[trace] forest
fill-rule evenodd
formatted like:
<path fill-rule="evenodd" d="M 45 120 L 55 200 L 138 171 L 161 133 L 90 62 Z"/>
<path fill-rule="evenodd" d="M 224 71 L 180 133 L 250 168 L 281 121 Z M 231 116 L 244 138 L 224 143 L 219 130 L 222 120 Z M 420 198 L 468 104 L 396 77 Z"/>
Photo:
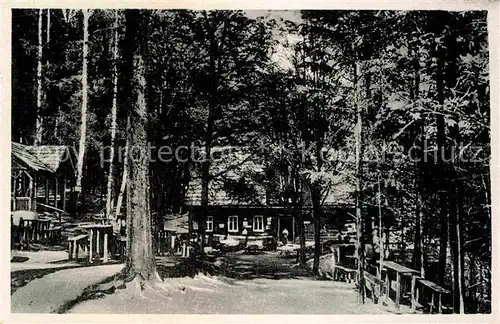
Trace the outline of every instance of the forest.
<path fill-rule="evenodd" d="M 225 171 L 212 172 L 211 158 L 217 147 L 240 147 L 263 166 L 260 176 L 250 175 L 278 200 L 284 201 L 298 221 L 301 248 L 306 247 L 301 210 L 305 204 L 312 206 L 314 237 L 313 271 L 318 271 L 325 218 L 324 201 L 341 180 L 355 189 L 350 197 L 355 212 L 358 271 L 363 279 L 366 246 L 375 246 L 382 259 L 389 249 L 407 255 L 411 265 L 421 276 L 451 289 L 453 313 L 490 313 L 491 291 L 490 102 L 487 11 L 354 11 L 304 10 L 298 11 L 38 9 L 12 10 L 12 141 L 32 145 L 66 145 L 72 147 L 77 158 L 76 195 L 72 213 L 76 216 L 91 212 L 101 212 L 111 219 L 127 214 L 128 242 L 127 276 L 153 280 L 156 275 L 152 233 L 163 223 L 163 215 L 181 213 L 186 204 L 188 184 L 196 178 L 201 184 L 201 206 L 207 218 L 211 184 L 224 180 Z M 204 259 L 205 222 L 199 222 L 200 246 L 195 248 L 197 258 Z M 178 153 L 174 159 L 148 158 L 160 156 L 166 146 Z M 240 183 L 242 196 L 252 193 L 250 184 Z M 189 150 L 174 149 L 196 147 L 195 160 Z M 301 251 L 300 263 L 305 265 L 306 257 Z"/>

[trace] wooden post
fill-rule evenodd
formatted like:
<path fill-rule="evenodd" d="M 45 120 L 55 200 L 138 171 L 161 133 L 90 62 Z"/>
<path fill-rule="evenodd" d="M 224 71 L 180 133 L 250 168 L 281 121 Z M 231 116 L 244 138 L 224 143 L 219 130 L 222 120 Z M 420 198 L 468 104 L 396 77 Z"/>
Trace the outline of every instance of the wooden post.
<path fill-rule="evenodd" d="M 45 204 L 48 205 L 49 205 L 49 180 L 48 178 L 44 179 L 46 180 L 45 187 Z"/>
<path fill-rule="evenodd" d="M 292 242 L 295 242 L 295 218 L 296 217 L 292 216 Z"/>
<path fill-rule="evenodd" d="M 58 208 L 58 203 L 57 205 L 58 199 L 57 200 L 58 193 L 58 178 L 56 174 L 54 182 L 54 207 Z"/>
<path fill-rule="evenodd" d="M 37 208 L 37 185 L 36 176 L 37 178 L 36 172 L 34 172 L 33 177 L 33 195 L 32 206 L 33 204 L 32 210 L 36 212 Z"/>
<path fill-rule="evenodd" d="M 419 292 L 418 287 L 415 292 L 415 304 L 418 304 L 419 302 Z"/>
<path fill-rule="evenodd" d="M 62 202 L 62 210 L 66 211 L 66 181 L 67 183 L 66 173 L 64 173 L 63 185 Z"/>
<path fill-rule="evenodd" d="M 104 234 L 104 241 L 103 246 L 104 244 L 103 258 L 103 262 L 106 263 L 108 262 L 108 235 L 107 230 Z"/>
<path fill-rule="evenodd" d="M 78 242 L 75 240 L 73 243 L 73 255 L 74 255 L 76 260 L 78 260 Z"/>
<path fill-rule="evenodd" d="M 11 251 L 14 247 L 14 241 L 15 239 L 13 231 L 14 227 L 13 222 L 13 218 L 11 213 L 10 221 L 11 235 L 11 245 L 10 243 Z"/>
<path fill-rule="evenodd" d="M 386 292 L 385 301 L 387 305 L 388 303 L 388 302 L 390 294 L 390 285 L 389 272 L 390 271 L 386 270 L 386 275 L 385 279 L 386 287 Z"/>
<path fill-rule="evenodd" d="M 93 231 L 91 228 L 89 231 L 89 262 L 92 262 L 93 252 Z"/>
<path fill-rule="evenodd" d="M 22 217 L 20 217 L 19 224 L 19 239 L 21 243 L 25 238 L 24 239 L 25 234 L 24 225 L 24 221 Z"/>
<path fill-rule="evenodd" d="M 29 197 L 30 199 L 28 205 L 29 210 L 30 210 L 34 211 L 33 206 L 33 201 L 35 200 L 31 198 L 35 197 L 33 195 L 33 181 L 32 177 L 28 177 L 29 179 Z"/>
<path fill-rule="evenodd" d="M 32 226 L 33 230 L 32 234 L 32 238 L 33 242 L 37 242 L 38 236 L 38 223 L 37 221 L 33 221 Z"/>
<path fill-rule="evenodd" d="M 96 257 L 99 258 L 100 258 L 100 230 L 98 229 L 96 229 Z"/>
<path fill-rule="evenodd" d="M 411 289 L 411 311 L 414 312 L 415 312 L 416 308 L 415 296 L 416 280 L 416 276 L 412 276 Z"/>
<path fill-rule="evenodd" d="M 434 306 L 434 295 L 435 295 L 433 291 L 432 294 L 432 295 L 430 307 L 430 314 L 432 314 Z"/>
<path fill-rule="evenodd" d="M 68 246 L 69 260 L 71 260 L 73 256 L 73 251 L 72 242 L 70 239 L 68 242 Z"/>
<path fill-rule="evenodd" d="M 396 296 L 395 305 L 398 310 L 400 306 L 401 282 L 401 276 L 399 272 L 396 272 Z"/>
<path fill-rule="evenodd" d="M 438 293 L 438 313 L 441 314 L 442 312 L 442 294 L 440 293 Z"/>
<path fill-rule="evenodd" d="M 31 237 L 31 232 L 30 228 L 31 228 L 29 219 L 25 221 L 24 231 L 26 240 L 26 245 L 28 249 Z"/>
<path fill-rule="evenodd" d="M 280 216 L 278 213 L 277 218 L 278 216 L 277 221 L 277 236 L 278 242 L 279 242 L 281 238 L 280 225 Z"/>

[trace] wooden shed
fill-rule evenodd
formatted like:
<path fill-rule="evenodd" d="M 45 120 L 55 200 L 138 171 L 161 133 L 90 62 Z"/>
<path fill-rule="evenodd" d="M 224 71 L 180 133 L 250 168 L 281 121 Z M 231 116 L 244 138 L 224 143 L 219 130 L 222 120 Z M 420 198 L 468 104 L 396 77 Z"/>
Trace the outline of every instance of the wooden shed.
<path fill-rule="evenodd" d="M 40 208 L 45 210 L 55 209 L 61 211 L 66 211 L 68 201 L 70 197 L 69 194 L 74 186 L 75 175 L 74 156 L 72 152 L 68 146 L 30 146 L 12 142 L 11 149 L 11 211 L 23 210 L 36 212 Z"/>

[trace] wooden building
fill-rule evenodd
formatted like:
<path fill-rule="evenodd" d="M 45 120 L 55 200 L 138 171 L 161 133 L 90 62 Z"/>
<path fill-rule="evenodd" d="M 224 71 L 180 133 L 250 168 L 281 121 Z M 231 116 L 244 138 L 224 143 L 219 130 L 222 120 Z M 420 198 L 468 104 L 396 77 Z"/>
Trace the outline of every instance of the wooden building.
<path fill-rule="evenodd" d="M 208 213 L 205 223 L 205 231 L 208 236 L 230 237 L 242 241 L 253 241 L 273 237 L 279 240 L 283 238 L 283 231 L 288 232 L 288 241 L 295 241 L 298 237 L 298 226 L 288 206 L 276 200 L 263 184 L 264 169 L 256 156 L 255 160 L 247 154 L 237 151 L 230 153 L 226 151 L 225 155 L 211 164 L 211 174 L 220 175 L 210 182 Z M 328 220 L 348 221 L 348 214 L 354 212 L 352 202 L 353 187 L 339 180 L 339 185 L 333 187 L 323 205 L 323 209 L 326 217 L 323 226 L 327 226 Z M 186 205 L 194 224 L 204 220 L 205 213 L 201 206 L 201 180 L 195 176 L 187 189 Z M 312 206 L 305 198 L 306 203 L 302 210 L 304 224 L 307 237 L 312 240 L 313 227 Z M 215 148 L 221 150 L 227 150 L 227 148 Z"/>
<path fill-rule="evenodd" d="M 11 147 L 11 211 L 28 211 L 32 212 L 43 211 L 56 211 L 63 212 L 67 210 L 75 180 L 75 158 L 69 147 L 65 146 L 30 146 L 12 142 Z"/>

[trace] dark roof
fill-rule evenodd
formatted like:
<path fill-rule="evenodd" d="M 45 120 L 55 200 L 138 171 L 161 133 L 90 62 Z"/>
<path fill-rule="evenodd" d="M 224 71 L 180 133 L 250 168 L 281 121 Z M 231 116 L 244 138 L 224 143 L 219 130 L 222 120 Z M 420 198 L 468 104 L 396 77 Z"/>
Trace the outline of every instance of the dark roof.
<path fill-rule="evenodd" d="M 24 166 L 37 171 L 44 171 L 53 173 L 54 171 L 48 166 L 41 161 L 27 149 L 27 146 L 18 143 L 12 142 L 11 145 L 11 154 L 13 158 L 13 162 L 17 163 Z"/>
<path fill-rule="evenodd" d="M 258 157 L 253 158 L 249 153 L 243 153 L 236 150 L 231 152 L 231 155 L 222 160 L 212 162 L 210 168 L 211 175 L 219 174 L 225 170 L 229 170 L 219 177 L 211 181 L 209 185 L 209 206 L 266 206 L 266 190 L 261 178 L 264 176 L 264 166 L 259 162 Z M 353 184 L 347 181 L 348 176 L 344 175 L 334 177 L 331 188 L 328 195 L 324 200 L 323 205 L 333 205 L 352 204 L 353 199 L 354 188 Z M 190 206 L 201 206 L 201 179 L 196 177 L 189 182 L 186 198 L 186 204 Z M 305 200 L 305 205 L 311 205 L 306 193 Z M 214 148 L 214 150 L 227 150 L 227 148 Z"/>
<path fill-rule="evenodd" d="M 217 147 L 212 149 L 213 153 L 219 151 L 226 154 L 222 159 L 213 161 L 210 166 L 210 171 L 212 175 L 220 175 L 211 181 L 209 187 L 209 205 L 215 206 L 238 205 L 265 205 L 266 200 L 265 189 L 262 184 L 251 177 L 263 173 L 263 168 L 250 153 L 246 153 L 230 147 Z M 195 206 L 201 204 L 201 179 L 198 177 L 191 180 L 189 184 L 186 199 L 187 205 Z"/>
<path fill-rule="evenodd" d="M 27 146 L 27 150 L 39 159 L 43 163 L 47 166 L 54 172 L 58 170 L 61 164 L 69 160 L 73 169 L 74 167 L 71 154 L 68 146 L 58 146 L 52 145 L 50 146 Z"/>
<path fill-rule="evenodd" d="M 13 162 L 37 171 L 45 171 L 53 173 L 57 172 L 60 166 L 68 161 L 73 169 L 74 171 L 74 166 L 71 151 L 68 146 L 30 146 L 12 142 L 11 144 L 12 150 Z"/>

